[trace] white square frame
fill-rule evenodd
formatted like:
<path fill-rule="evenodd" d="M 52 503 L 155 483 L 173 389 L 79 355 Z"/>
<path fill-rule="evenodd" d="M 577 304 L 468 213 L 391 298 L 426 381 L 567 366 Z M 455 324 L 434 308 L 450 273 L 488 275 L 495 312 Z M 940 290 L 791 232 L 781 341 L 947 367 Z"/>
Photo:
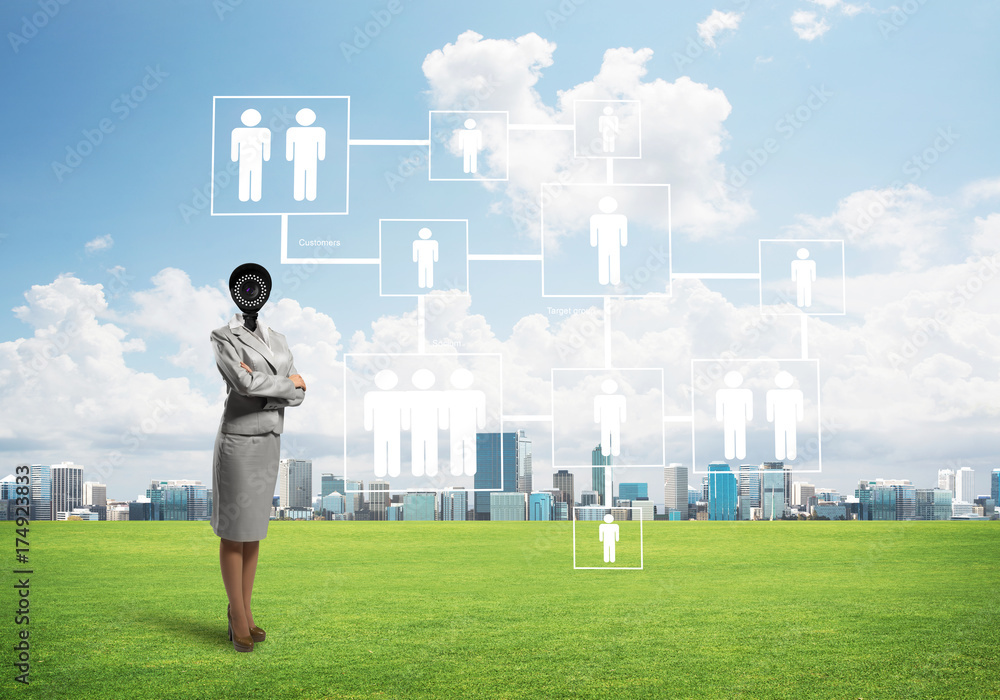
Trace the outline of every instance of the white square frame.
<path fill-rule="evenodd" d="M 470 294 L 469 257 L 469 219 L 420 219 L 398 218 L 379 218 L 379 297 L 422 297 L 439 290 L 431 289 L 423 293 L 403 294 L 384 293 L 382 282 L 382 222 L 465 222 L 465 259 L 466 289 L 460 292 L 466 295 Z M 459 290 L 446 290 L 454 292 Z"/>
<path fill-rule="evenodd" d="M 573 506 L 572 530 L 573 542 L 573 570 L 644 570 L 643 521 L 641 516 L 642 508 L 636 507 L 620 508 L 629 510 L 634 512 L 639 511 L 640 516 L 638 520 L 640 532 L 640 567 L 625 567 L 607 566 L 589 567 L 577 566 L 576 561 L 576 536 L 575 525 L 577 521 L 576 515 L 576 511 L 586 509 L 612 510 L 616 506 Z"/>
<path fill-rule="evenodd" d="M 771 311 L 775 316 L 843 316 L 847 314 L 846 295 L 846 266 L 845 243 L 840 239 L 758 239 L 758 269 L 759 291 L 759 304 L 762 315 L 764 313 L 763 290 L 764 283 L 763 270 L 763 244 L 771 243 L 805 244 L 812 243 L 839 244 L 841 249 L 842 295 L 842 312 L 812 312 L 801 310 L 794 312 L 787 312 Z"/>
<path fill-rule="evenodd" d="M 299 95 L 295 96 L 283 95 L 213 95 L 212 112 L 211 174 L 210 181 L 210 216 L 217 216 L 332 216 L 349 215 L 350 189 L 350 116 L 351 112 L 349 95 L 317 95 L 307 96 Z M 345 211 L 328 212 L 214 212 L 215 154 L 216 110 L 216 103 L 217 99 L 347 99 L 347 110 L 346 131 L 344 136 L 346 149 L 345 166 L 346 170 L 345 189 Z"/>
<path fill-rule="evenodd" d="M 504 182 L 509 180 L 510 152 L 510 126 L 509 111 L 493 110 L 429 110 L 428 115 L 428 181 L 478 182 Z M 433 114 L 504 114 L 505 128 L 505 143 L 506 153 L 504 177 L 500 178 L 470 177 L 466 178 L 433 178 L 432 162 L 433 146 Z"/>

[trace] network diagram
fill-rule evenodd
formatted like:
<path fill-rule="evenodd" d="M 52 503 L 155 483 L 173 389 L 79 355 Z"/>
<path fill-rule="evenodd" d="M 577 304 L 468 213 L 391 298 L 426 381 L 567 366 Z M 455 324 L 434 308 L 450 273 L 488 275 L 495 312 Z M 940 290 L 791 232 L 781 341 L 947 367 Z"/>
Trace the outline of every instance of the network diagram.
<path fill-rule="evenodd" d="M 808 351 L 809 317 L 846 314 L 844 247 L 843 240 L 759 239 L 757 269 L 746 273 L 673 271 L 670 183 L 615 182 L 615 162 L 642 158 L 642 105 L 637 100 L 576 100 L 571 124 L 514 124 L 505 111 L 429 110 L 426 139 L 352 139 L 349 96 L 216 96 L 213 101 L 212 181 L 225 169 L 238 173 L 238 187 L 212 191 L 212 215 L 279 217 L 282 264 L 357 265 L 378 268 L 380 295 L 415 298 L 418 325 L 416 351 L 344 354 L 344 480 L 392 479 L 392 491 L 420 488 L 440 493 L 455 488 L 502 491 L 499 474 L 489 486 L 476 479 L 476 432 L 501 433 L 509 424 L 550 424 L 552 435 L 552 470 L 593 467 L 593 445 L 617 467 L 665 468 L 666 423 L 690 424 L 694 474 L 706 474 L 709 461 L 779 461 L 795 472 L 822 471 L 819 362 Z M 365 150 L 402 146 L 426 150 L 427 182 L 468 182 L 470 188 L 509 180 L 512 132 L 559 131 L 571 139 L 574 158 L 603 164 L 604 178 L 548 184 L 561 194 L 539 201 L 540 251 L 532 254 L 494 254 L 469 251 L 469 231 L 481 223 L 472 217 L 372 219 L 364 235 L 378 238 L 378 257 L 289 256 L 289 227 L 306 217 L 348 215 L 352 156 Z M 469 295 L 470 261 L 530 261 L 540 263 L 542 297 L 602 299 L 605 367 L 551 367 L 552 411 L 543 415 L 514 415 L 503 412 L 501 356 L 428 346 L 425 333 L 428 296 L 440 290 Z M 663 368 L 612 366 L 611 300 L 667 297 L 677 279 L 743 279 L 758 283 L 761 312 L 800 317 L 801 357 L 778 358 L 704 357 L 691 360 L 691 414 L 665 415 Z M 652 250 L 664 264 L 647 265 Z"/>

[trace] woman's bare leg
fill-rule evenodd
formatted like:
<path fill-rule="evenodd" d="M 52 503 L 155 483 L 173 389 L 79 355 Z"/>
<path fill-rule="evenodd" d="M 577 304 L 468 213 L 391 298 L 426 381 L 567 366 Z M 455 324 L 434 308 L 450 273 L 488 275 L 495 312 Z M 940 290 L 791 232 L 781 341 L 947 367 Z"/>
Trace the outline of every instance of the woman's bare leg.
<path fill-rule="evenodd" d="M 245 614 L 246 607 L 243 600 L 243 569 L 244 543 L 220 538 L 220 566 L 225 587 L 230 606 L 234 636 L 246 637 L 250 635 L 248 622 Z"/>
<path fill-rule="evenodd" d="M 243 542 L 242 569 L 242 597 L 247 625 L 252 626 L 254 622 L 251 610 L 251 603 L 253 584 L 257 566 L 259 550 L 259 541 Z"/>

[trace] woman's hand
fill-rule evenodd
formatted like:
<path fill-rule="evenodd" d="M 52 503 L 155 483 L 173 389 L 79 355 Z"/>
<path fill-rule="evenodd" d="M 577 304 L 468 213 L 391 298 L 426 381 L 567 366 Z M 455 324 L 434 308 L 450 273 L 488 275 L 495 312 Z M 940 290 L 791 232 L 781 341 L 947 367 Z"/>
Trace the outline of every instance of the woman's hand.
<path fill-rule="evenodd" d="M 296 388 L 301 388 L 304 392 L 306 389 L 306 385 L 300 374 L 294 374 L 289 376 L 293 383 Z"/>
<path fill-rule="evenodd" d="M 252 368 L 242 361 L 240 364 L 241 368 L 245 370 L 249 373 L 252 373 Z"/>

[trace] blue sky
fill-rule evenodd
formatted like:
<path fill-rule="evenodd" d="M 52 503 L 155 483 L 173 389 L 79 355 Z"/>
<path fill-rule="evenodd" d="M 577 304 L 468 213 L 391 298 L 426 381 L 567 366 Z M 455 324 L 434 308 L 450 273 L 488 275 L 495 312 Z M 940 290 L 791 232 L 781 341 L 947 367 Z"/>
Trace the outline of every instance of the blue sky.
<path fill-rule="evenodd" d="M 984 2 L 890 4 L 837 1 L 686 3 L 597 2 L 412 3 L 384 3 L 68 3 L 40 26 L 38 2 L 6 3 L 2 9 L 5 143 L 0 206 L 0 336 L 9 373 L 0 388 L 7 407 L 66 405 L 48 438 L 22 417 L 0 439 L 5 461 L 99 463 L 148 407 L 100 393 L 114 379 L 178 404 L 108 478 L 109 494 L 131 498 L 150 477 L 210 478 L 207 461 L 213 427 L 189 431 L 219 410 L 219 383 L 207 351 L 208 331 L 232 309 L 218 288 L 237 264 L 253 259 L 270 268 L 286 301 L 273 324 L 324 368 L 298 367 L 331 387 L 314 412 L 336 411 L 341 397 L 334 387 L 344 351 L 381 346 L 407 329 L 414 299 L 379 296 L 377 266 L 281 266 L 278 217 L 212 217 L 205 208 L 184 217 L 210 179 L 212 97 L 219 95 L 349 95 L 354 139 L 427 139 L 428 109 L 459 109 L 461 79 L 494 66 L 502 82 L 481 109 L 510 110 L 510 122 L 566 121 L 559 95 L 621 90 L 616 99 L 647 94 L 663 112 L 644 112 L 643 137 L 654 143 L 647 163 L 616 168 L 616 183 L 669 175 L 674 205 L 674 271 L 756 271 L 758 238 L 846 239 L 847 316 L 811 322 L 811 350 L 828 378 L 823 401 L 839 424 L 821 484 L 848 490 L 860 476 L 906 478 L 928 485 L 937 467 L 996 467 L 995 399 L 985 399 L 998 380 L 996 314 L 986 302 L 998 283 L 986 279 L 961 306 L 947 299 L 997 253 L 998 180 L 996 4 Z M 426 168 L 391 190 L 384 179 L 414 147 L 351 147 L 351 216 L 292 220 L 293 230 L 342 239 L 351 255 L 377 256 L 377 218 L 470 218 L 470 253 L 537 253 L 538 236 L 511 222 L 548 151 L 513 147 L 510 160 L 532 153 L 508 187 L 426 182 Z M 694 358 L 714 357 L 744 340 L 740 351 L 766 357 L 798 349 L 798 321 L 777 320 L 746 341 L 756 310 L 756 282 L 687 280 L 665 307 L 621 307 L 616 366 L 665 367 L 668 413 L 689 402 L 680 385 Z M 468 350 L 492 350 L 525 367 L 525 380 L 505 389 L 514 415 L 544 413 L 553 339 L 572 338 L 580 321 L 550 308 L 602 306 L 600 300 L 542 298 L 538 262 L 471 262 L 471 302 L 452 307 L 428 329 Z M 59 332 L 76 312 L 95 324 L 45 367 L 46 381 L 14 380 L 29 348 L 17 341 Z M 290 421 L 319 470 L 338 468 L 340 441 L 315 414 Z M 899 397 L 898 422 L 870 420 L 868 392 Z M 107 132 L 70 172 L 54 166 L 103 122 Z M 344 47 L 380 16 L 385 23 L 364 47 L 346 57 Z M 771 142 L 771 152 L 742 187 L 733 178 Z M 706 40 L 699 28 L 717 10 L 731 23 Z M 883 199 L 889 212 L 858 228 L 858 212 Z M 434 64 L 424 62 L 470 30 L 479 35 Z M 668 461 L 684 461 L 682 436 L 667 433 Z M 916 335 L 943 308 L 949 316 L 925 343 Z M 911 430 L 934 438 L 932 450 L 906 446 Z M 544 465 L 551 438 L 536 442 L 536 464 Z M 600 352 L 569 361 L 577 367 L 604 360 Z M 120 98 L 134 89 L 144 97 L 129 104 Z M 540 436 L 549 424 L 519 425 Z M 699 207 L 729 184 L 727 197 Z M 920 345 L 899 363 L 907 342 Z M 789 125 L 797 109 L 809 119 Z M 912 159 L 932 157 L 925 170 Z M 81 376 L 59 382 L 62 370 Z M 93 424 L 107 434 L 87 437 Z"/>

